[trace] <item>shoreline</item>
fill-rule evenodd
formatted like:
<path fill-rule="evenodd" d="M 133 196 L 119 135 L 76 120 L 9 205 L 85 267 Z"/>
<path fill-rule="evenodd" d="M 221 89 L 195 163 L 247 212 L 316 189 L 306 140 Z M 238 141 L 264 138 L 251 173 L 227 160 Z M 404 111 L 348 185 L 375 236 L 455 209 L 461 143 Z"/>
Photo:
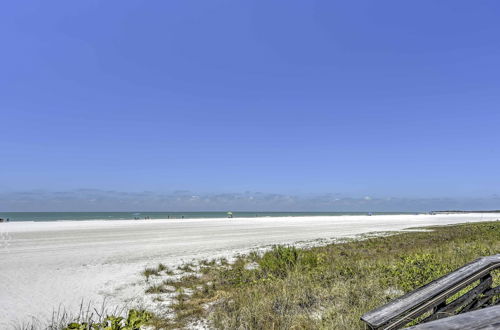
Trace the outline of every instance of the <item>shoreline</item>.
<path fill-rule="evenodd" d="M 387 215 L 365 216 L 356 215 L 334 216 L 236 218 L 171 219 L 156 220 L 105 220 L 41 222 L 11 222 L 0 226 L 1 239 L 0 244 L 0 327 L 10 326 L 34 317 L 45 319 L 61 305 L 71 311 L 78 307 L 82 299 L 97 302 L 105 297 L 110 305 L 145 304 L 143 280 L 139 273 L 146 267 L 161 262 L 170 267 L 193 260 L 218 257 L 230 257 L 243 252 L 276 244 L 295 244 L 302 242 L 319 245 L 326 243 L 331 239 L 344 238 L 365 233 L 385 231 L 398 231 L 409 228 L 472 222 L 500 220 L 500 213 L 471 213 L 466 214 L 408 215 Z"/>
<path fill-rule="evenodd" d="M 281 212 L 277 211 L 273 212 L 260 212 L 236 211 L 232 212 L 232 217 L 228 216 L 227 212 L 215 211 L 204 212 L 203 210 L 198 212 L 4 212 L 0 212 L 0 218 L 5 220 L 10 218 L 10 222 L 49 222 L 72 221 L 120 221 L 161 220 L 176 220 L 199 219 L 245 218 L 272 218 L 295 217 L 332 216 L 345 216 L 384 215 L 402 215 L 429 214 L 424 212 Z"/>

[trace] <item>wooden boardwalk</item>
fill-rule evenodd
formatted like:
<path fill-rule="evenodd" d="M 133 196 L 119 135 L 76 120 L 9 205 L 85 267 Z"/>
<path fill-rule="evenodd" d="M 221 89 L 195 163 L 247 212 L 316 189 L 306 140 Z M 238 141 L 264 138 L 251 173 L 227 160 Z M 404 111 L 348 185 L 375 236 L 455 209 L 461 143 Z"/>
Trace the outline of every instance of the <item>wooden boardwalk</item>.
<path fill-rule="evenodd" d="M 500 306 L 495 306 L 493 307 L 489 307 L 482 309 L 449 317 L 407 328 L 409 330 L 487 330 L 500 329 Z"/>
<path fill-rule="evenodd" d="M 399 329 L 422 316 L 421 323 L 427 322 L 478 309 L 491 305 L 495 297 L 500 295 L 500 287 L 492 288 L 492 278 L 490 273 L 494 270 L 500 268 L 500 254 L 478 259 L 468 264 L 401 297 L 394 300 L 383 306 L 364 314 L 361 318 L 372 329 Z M 479 283 L 474 288 L 453 301 L 447 303 L 447 299 L 475 282 Z"/>

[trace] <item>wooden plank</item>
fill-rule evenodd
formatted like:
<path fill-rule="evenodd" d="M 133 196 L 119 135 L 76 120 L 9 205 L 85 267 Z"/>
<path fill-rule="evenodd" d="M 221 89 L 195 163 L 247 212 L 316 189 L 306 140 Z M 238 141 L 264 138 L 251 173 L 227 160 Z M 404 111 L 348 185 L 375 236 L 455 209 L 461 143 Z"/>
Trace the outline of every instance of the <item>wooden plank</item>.
<path fill-rule="evenodd" d="M 438 319 L 455 315 L 455 311 L 460 307 L 467 305 L 477 299 L 478 295 L 489 289 L 492 283 L 492 278 L 489 274 L 484 280 L 471 290 L 460 297 L 439 309 L 433 314 L 429 316 L 429 317 L 422 321 L 422 323 Z"/>
<path fill-rule="evenodd" d="M 462 267 L 455 271 L 425 285 L 409 293 L 363 315 L 361 319 L 367 323 L 374 329 L 382 328 L 391 329 L 405 324 L 433 307 L 446 300 L 446 298 L 454 294 L 463 288 L 484 276 L 493 270 L 500 267 L 500 254 L 481 258 Z"/>
<path fill-rule="evenodd" d="M 491 289 L 483 293 L 484 296 L 480 299 L 477 302 L 472 308 L 473 309 L 480 308 L 484 305 L 492 304 L 492 301 L 495 296 L 500 294 L 500 286 L 498 286 L 496 287 Z"/>
<path fill-rule="evenodd" d="M 487 330 L 500 329 L 500 306 L 495 306 L 449 317 L 426 323 L 421 324 L 408 328 L 408 330 L 466 330 Z"/>

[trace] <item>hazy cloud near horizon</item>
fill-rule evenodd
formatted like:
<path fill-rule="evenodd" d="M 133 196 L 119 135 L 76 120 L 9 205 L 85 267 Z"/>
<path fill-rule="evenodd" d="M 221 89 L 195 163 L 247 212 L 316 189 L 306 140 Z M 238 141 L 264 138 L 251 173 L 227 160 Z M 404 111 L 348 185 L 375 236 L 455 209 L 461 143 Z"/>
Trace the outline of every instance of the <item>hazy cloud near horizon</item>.
<path fill-rule="evenodd" d="M 59 211 L 222 211 L 227 210 L 250 211 L 422 211 L 452 209 L 469 210 L 483 210 L 500 209 L 500 196 L 495 196 L 481 198 L 422 198 L 372 197 L 368 196 L 356 197 L 348 197 L 337 194 L 305 195 L 295 195 L 264 193 L 255 192 L 199 194 L 187 191 L 177 191 L 168 193 L 150 192 L 126 192 L 91 189 L 80 189 L 76 190 L 54 192 L 46 191 L 0 192 L 0 212 Z"/>

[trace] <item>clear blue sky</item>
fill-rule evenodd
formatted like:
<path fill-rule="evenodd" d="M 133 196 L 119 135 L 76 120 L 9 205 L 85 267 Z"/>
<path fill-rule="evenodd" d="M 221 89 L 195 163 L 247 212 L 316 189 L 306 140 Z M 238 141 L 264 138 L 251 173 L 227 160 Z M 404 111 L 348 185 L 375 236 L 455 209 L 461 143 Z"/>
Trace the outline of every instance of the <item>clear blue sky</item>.
<path fill-rule="evenodd" d="M 255 192 L 300 195 L 333 193 L 343 196 L 489 198 L 500 192 L 500 1 L 442 1 L 28 1 L 5 1 L 0 9 L 0 189 L 5 192 L 45 191 L 73 191 L 81 188 L 127 192 L 188 190 L 205 194 Z"/>

